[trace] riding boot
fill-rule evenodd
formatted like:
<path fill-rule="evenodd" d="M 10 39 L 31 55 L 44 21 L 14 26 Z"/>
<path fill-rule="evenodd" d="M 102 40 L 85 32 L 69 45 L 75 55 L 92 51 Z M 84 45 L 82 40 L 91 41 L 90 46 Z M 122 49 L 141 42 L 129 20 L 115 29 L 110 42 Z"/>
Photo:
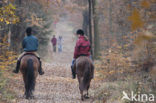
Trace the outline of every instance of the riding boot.
<path fill-rule="evenodd" d="M 42 74 L 43 76 L 44 72 L 42 69 L 42 63 L 39 59 L 40 67 L 39 65 L 39 70 L 38 71 L 41 76 Z"/>
<path fill-rule="evenodd" d="M 76 74 L 74 70 L 73 66 L 71 66 L 72 76 L 73 80 L 74 79 L 76 78 Z"/>
<path fill-rule="evenodd" d="M 19 72 L 20 64 L 20 60 L 18 60 L 16 65 L 16 69 L 12 71 L 14 72 L 12 73 L 18 73 Z"/>

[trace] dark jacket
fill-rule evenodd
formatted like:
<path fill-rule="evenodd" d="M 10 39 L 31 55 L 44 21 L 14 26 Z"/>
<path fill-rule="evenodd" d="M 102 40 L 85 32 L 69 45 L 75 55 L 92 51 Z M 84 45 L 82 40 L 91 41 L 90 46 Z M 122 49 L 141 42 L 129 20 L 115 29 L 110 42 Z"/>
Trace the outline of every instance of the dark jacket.
<path fill-rule="evenodd" d="M 91 48 L 90 43 L 84 36 L 80 36 L 77 41 L 76 44 L 74 52 L 74 59 L 75 59 L 82 55 L 89 56 L 90 56 L 90 50 Z"/>
<path fill-rule="evenodd" d="M 37 51 L 38 47 L 38 40 L 35 36 L 29 35 L 31 36 L 26 36 L 23 41 L 22 44 L 24 51 L 29 52 Z"/>
<path fill-rule="evenodd" d="M 57 42 L 57 39 L 56 38 L 52 38 L 51 41 L 51 43 L 55 46 Z"/>

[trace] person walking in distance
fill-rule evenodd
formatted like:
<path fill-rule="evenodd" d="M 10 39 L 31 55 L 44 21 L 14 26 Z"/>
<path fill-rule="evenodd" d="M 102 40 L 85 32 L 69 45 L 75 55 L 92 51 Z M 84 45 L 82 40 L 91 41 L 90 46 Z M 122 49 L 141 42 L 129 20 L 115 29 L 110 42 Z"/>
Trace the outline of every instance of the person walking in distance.
<path fill-rule="evenodd" d="M 54 34 L 53 37 L 51 40 L 51 42 L 53 46 L 53 52 L 56 52 L 56 48 L 57 40 Z"/>
<path fill-rule="evenodd" d="M 61 53 L 62 51 L 62 36 L 59 36 L 58 41 L 58 52 Z"/>

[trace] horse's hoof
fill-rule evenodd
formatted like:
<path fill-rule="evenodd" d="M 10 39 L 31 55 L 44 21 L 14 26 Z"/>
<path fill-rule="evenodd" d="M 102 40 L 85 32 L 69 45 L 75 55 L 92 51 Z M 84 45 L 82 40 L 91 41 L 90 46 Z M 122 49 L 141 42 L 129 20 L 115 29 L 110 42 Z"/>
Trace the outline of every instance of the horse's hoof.
<path fill-rule="evenodd" d="M 45 74 L 44 73 L 43 71 L 38 73 L 41 75 Z"/>
<path fill-rule="evenodd" d="M 26 98 L 26 95 L 24 93 L 23 98 Z"/>
<path fill-rule="evenodd" d="M 16 74 L 18 74 L 18 71 L 14 70 L 12 72 Z"/>
<path fill-rule="evenodd" d="M 30 99 L 34 99 L 36 97 L 32 96 L 31 95 Z"/>
<path fill-rule="evenodd" d="M 89 99 L 90 98 L 87 94 L 85 95 L 84 96 L 85 99 Z"/>
<path fill-rule="evenodd" d="M 27 97 L 26 95 L 25 99 L 29 99 L 28 95 Z"/>
<path fill-rule="evenodd" d="M 26 94 L 25 99 L 31 99 L 31 97 L 27 95 Z"/>
<path fill-rule="evenodd" d="M 82 101 L 84 101 L 84 98 L 81 98 Z"/>

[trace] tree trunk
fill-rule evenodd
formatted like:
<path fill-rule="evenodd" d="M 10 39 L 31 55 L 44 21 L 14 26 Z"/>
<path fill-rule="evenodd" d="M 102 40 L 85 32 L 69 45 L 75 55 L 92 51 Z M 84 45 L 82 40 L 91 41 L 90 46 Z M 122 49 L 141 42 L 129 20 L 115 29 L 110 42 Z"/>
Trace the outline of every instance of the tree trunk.
<path fill-rule="evenodd" d="M 94 0 L 93 1 L 93 16 L 94 30 L 94 58 L 95 58 L 99 55 L 100 47 L 100 41 L 98 29 L 98 24 L 99 20 L 96 7 L 96 2 L 98 1 Z"/>
<path fill-rule="evenodd" d="M 109 0 L 109 33 L 110 31 L 109 36 L 109 49 L 111 47 L 113 35 L 112 24 L 112 0 Z"/>
<path fill-rule="evenodd" d="M 94 55 L 93 50 L 94 52 L 93 45 L 93 41 L 92 43 L 93 40 L 92 35 L 93 37 L 93 33 L 92 30 L 93 32 L 92 28 L 93 30 L 92 25 L 92 5 L 93 1 L 92 0 L 88 0 L 89 6 L 89 37 L 91 44 L 92 50 L 91 48 L 91 53 L 94 58 Z"/>
<path fill-rule="evenodd" d="M 89 22 L 88 18 L 89 19 L 88 11 L 86 9 L 83 13 L 83 26 L 82 24 L 83 28 L 83 29 L 86 35 L 89 36 L 88 30 L 89 26 L 88 28 Z"/>

